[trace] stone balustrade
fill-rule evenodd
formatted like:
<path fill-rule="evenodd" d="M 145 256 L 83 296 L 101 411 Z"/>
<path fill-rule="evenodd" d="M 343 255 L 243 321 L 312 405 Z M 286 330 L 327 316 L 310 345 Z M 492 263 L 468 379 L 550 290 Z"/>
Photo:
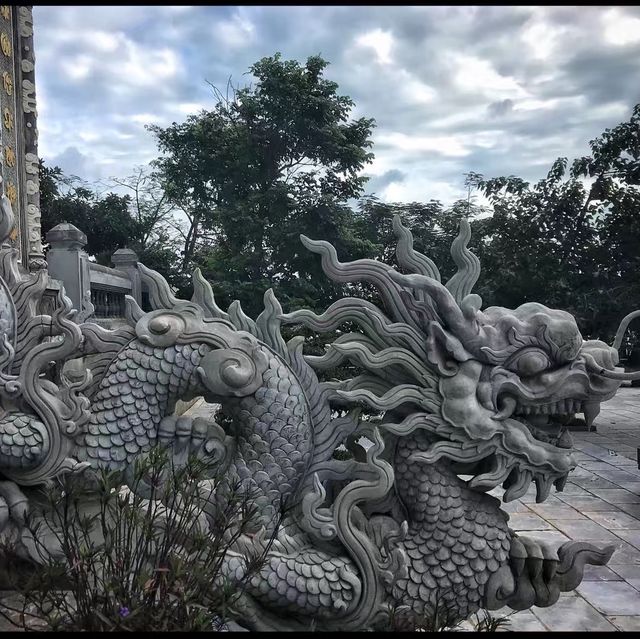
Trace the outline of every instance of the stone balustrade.
<path fill-rule="evenodd" d="M 86 235 L 74 225 L 62 222 L 50 230 L 45 237 L 50 246 L 47 256 L 50 276 L 63 284 L 67 295 L 78 312 L 77 319 L 82 322 L 90 319 L 109 324 L 125 317 L 125 296 L 130 294 L 140 306 L 146 293 L 138 269 L 138 257 L 134 251 L 126 248 L 117 250 L 112 257 L 113 269 L 91 261 L 84 249 L 87 242 Z"/>

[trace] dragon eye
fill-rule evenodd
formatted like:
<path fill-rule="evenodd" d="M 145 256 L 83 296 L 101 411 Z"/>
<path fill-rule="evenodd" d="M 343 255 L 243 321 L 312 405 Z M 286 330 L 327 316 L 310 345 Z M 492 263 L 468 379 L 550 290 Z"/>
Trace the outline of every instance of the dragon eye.
<path fill-rule="evenodd" d="M 547 369 L 550 365 L 550 360 L 548 356 L 544 351 L 537 349 L 533 349 L 518 353 L 506 363 L 506 367 L 523 376 L 533 376 Z"/>

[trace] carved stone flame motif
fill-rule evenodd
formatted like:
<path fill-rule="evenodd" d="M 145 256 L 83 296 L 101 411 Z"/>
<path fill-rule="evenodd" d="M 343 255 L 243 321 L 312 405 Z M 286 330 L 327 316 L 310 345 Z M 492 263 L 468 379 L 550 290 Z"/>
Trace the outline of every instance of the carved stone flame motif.
<path fill-rule="evenodd" d="M 17 509 L 32 487 L 68 471 L 126 470 L 156 445 L 190 434 L 193 449 L 216 463 L 230 485 L 237 483 L 250 493 L 262 526 L 229 546 L 222 568 L 227 580 L 243 580 L 247 570 L 246 556 L 268 548 L 266 565 L 249 580 L 240 603 L 246 625 L 255 630 L 308 629 L 311 618 L 320 630 L 356 630 L 380 628 L 393 606 L 396 617 L 425 616 L 445 604 L 450 618 L 463 619 L 479 608 L 548 606 L 581 581 L 585 564 L 605 564 L 614 550 L 572 541 L 557 548 L 512 532 L 499 500 L 486 492 L 503 486 L 505 502 L 522 496 L 534 483 L 538 501 L 544 501 L 553 487 L 561 491 L 575 463 L 565 422 L 576 411 L 592 422 L 601 402 L 613 397 L 625 375 L 617 370 L 617 350 L 602 342 L 582 339 L 572 315 L 531 302 L 516 309 L 485 307 L 472 289 L 480 273 L 479 261 L 467 248 L 471 228 L 464 219 L 451 251 L 458 272 L 444 284 L 434 262 L 414 249 L 411 233 L 395 218 L 398 269 L 371 259 L 341 262 L 331 244 L 302 237 L 303 245 L 320 256 L 325 273 L 336 282 L 367 282 L 376 287 L 386 310 L 358 298 L 341 298 L 320 315 L 304 309 L 285 314 L 271 289 L 264 294 L 264 311 L 253 321 L 235 301 L 225 312 L 217 306 L 210 284 L 196 270 L 192 301 L 177 300 L 161 275 L 139 265 L 152 310 L 146 313 L 129 297 L 126 304 L 127 325 L 110 331 L 92 322 L 75 323 L 69 301 L 61 292 L 45 314 L 38 314 L 47 282 L 46 271 L 28 275 L 18 268 L 18 252 L 5 244 L 0 250 L 0 394 L 4 410 L 0 419 L 0 471 L 9 480 L 0 484 L 0 523 L 24 535 Z M 304 338 L 282 339 L 281 323 L 299 323 L 317 332 L 330 332 L 348 324 L 353 332 L 342 332 L 320 357 L 303 354 Z M 224 425 L 173 417 L 175 402 L 197 396 L 224 405 Z M 315 372 L 329 370 L 347 361 L 361 371 L 353 379 L 320 382 Z M 2 196 L 0 240 L 5 242 L 15 226 L 9 198 Z M 332 455 L 342 443 L 354 454 L 346 462 Z M 363 418 L 363 405 L 379 419 Z M 224 502 L 224 485 L 214 497 Z M 276 520 L 284 503 L 285 520 Z"/>

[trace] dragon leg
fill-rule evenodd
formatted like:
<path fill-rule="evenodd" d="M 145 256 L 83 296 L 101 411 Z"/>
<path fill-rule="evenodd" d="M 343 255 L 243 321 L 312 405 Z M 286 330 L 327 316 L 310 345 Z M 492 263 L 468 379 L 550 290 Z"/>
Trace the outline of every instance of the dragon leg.
<path fill-rule="evenodd" d="M 587 542 L 570 541 L 557 548 L 538 540 L 534 540 L 523 535 L 517 535 L 512 532 L 509 562 L 491 577 L 486 590 L 486 608 L 495 609 L 506 605 L 515 610 L 523 610 L 535 605 L 541 607 L 551 606 L 558 600 L 560 593 L 572 590 L 582 581 L 585 564 L 605 565 L 615 550 L 614 546 L 599 548 Z"/>
<path fill-rule="evenodd" d="M 310 619 L 336 618 L 344 615 L 352 609 L 359 599 L 362 587 L 354 565 L 348 558 L 332 556 L 320 550 L 311 548 L 293 553 L 270 552 L 259 568 L 249 575 L 247 557 L 229 550 L 224 560 L 223 573 L 233 583 L 246 582 L 245 592 L 266 609 L 277 611 L 279 615 L 286 614 L 298 617 L 308 625 Z M 261 623 L 257 621 L 262 630 L 272 629 L 273 622 L 264 617 Z"/>

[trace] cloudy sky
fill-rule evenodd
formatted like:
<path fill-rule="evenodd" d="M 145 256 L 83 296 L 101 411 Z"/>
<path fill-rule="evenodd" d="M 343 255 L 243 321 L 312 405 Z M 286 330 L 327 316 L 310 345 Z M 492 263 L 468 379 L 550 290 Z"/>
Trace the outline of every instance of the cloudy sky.
<path fill-rule="evenodd" d="M 588 153 L 588 141 L 627 118 L 640 98 L 640 8 L 631 6 L 533 7 L 238 6 L 156 7 L 35 6 L 34 14 L 40 156 L 89 181 L 123 176 L 157 156 L 156 144 L 144 124 L 167 125 L 214 104 L 209 82 L 224 88 L 230 75 L 235 85 L 249 83 L 248 68 L 252 63 L 279 50 L 285 58 L 303 61 L 318 52 L 331 63 L 325 74 L 357 103 L 353 116 L 375 117 L 374 162 L 365 172 L 372 177 L 366 189 L 389 201 L 423 201 L 433 198 L 449 202 L 463 195 L 463 172 L 472 170 L 491 176 L 514 174 L 533 180 L 543 177 L 555 158 L 563 154 L 571 158 Z"/>

